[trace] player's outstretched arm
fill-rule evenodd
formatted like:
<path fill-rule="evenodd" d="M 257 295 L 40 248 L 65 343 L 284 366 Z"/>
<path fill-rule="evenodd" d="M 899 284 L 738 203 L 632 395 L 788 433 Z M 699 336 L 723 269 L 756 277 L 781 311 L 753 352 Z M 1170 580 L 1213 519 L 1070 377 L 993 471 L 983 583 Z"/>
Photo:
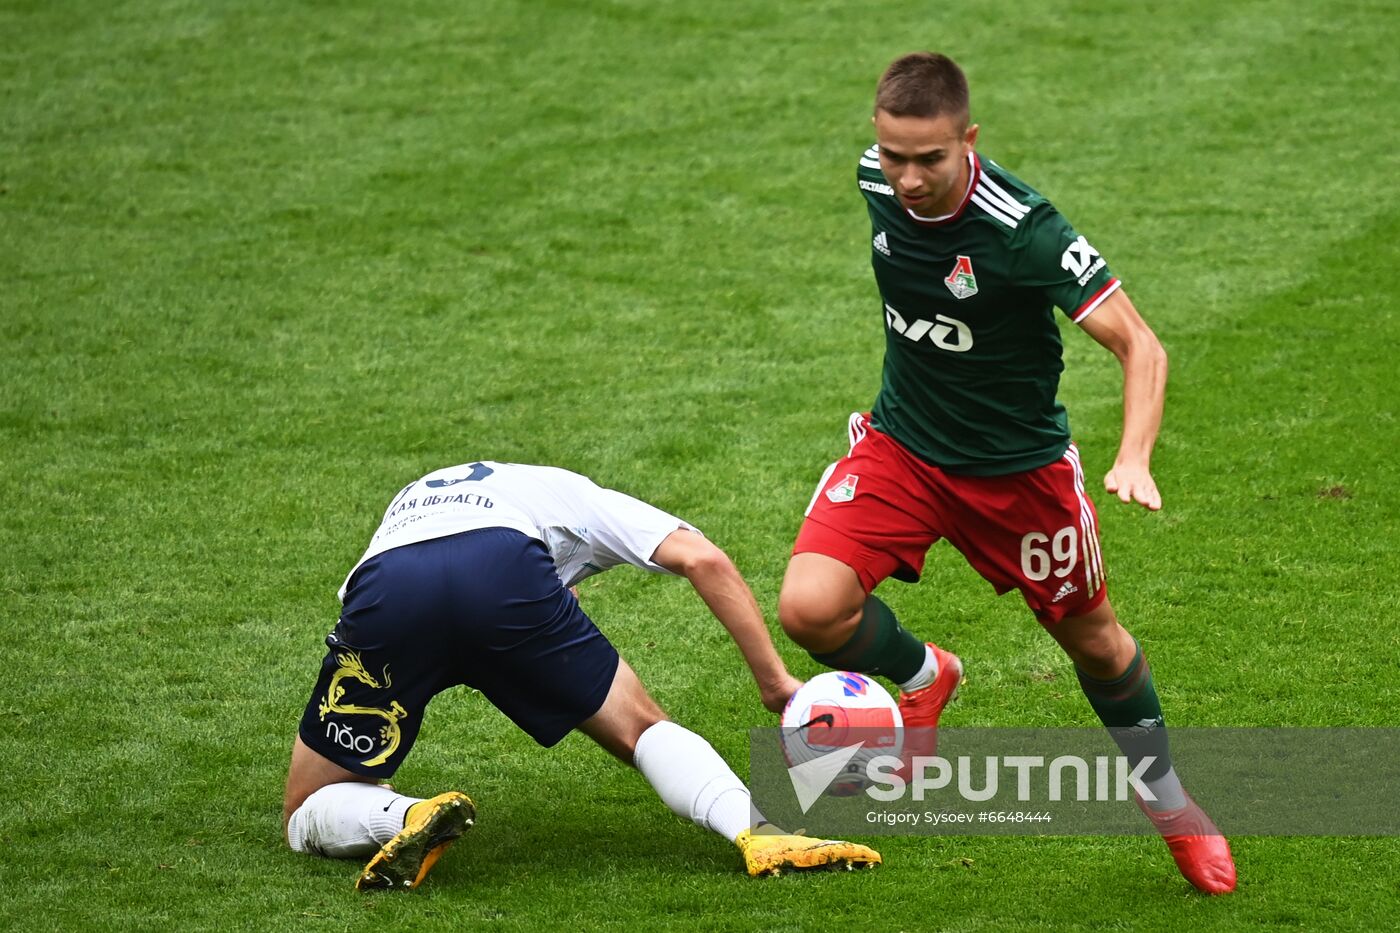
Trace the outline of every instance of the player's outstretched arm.
<path fill-rule="evenodd" d="M 1079 324 L 1089 335 L 1115 355 L 1122 366 L 1124 378 L 1123 400 L 1124 406 L 1122 439 L 1113 467 L 1104 477 L 1105 488 L 1125 503 L 1136 502 L 1153 511 L 1161 509 L 1161 497 L 1150 471 L 1150 461 L 1162 418 L 1168 365 L 1166 354 L 1155 334 L 1138 313 L 1121 287 Z"/>
<path fill-rule="evenodd" d="M 788 699 L 802 683 L 789 673 L 777 652 L 753 594 L 730 559 L 722 550 L 700 534 L 684 529 L 679 529 L 665 538 L 652 556 L 652 560 L 668 570 L 686 577 L 738 646 L 759 688 L 763 705 L 772 712 L 781 712 Z"/>

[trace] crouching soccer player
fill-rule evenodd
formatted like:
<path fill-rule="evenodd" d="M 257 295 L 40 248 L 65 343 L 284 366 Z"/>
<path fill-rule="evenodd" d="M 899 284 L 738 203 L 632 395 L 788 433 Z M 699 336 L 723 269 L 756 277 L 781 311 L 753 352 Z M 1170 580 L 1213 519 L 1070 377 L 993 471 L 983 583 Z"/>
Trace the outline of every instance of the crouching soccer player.
<path fill-rule="evenodd" d="M 732 636 L 756 679 L 764 706 L 776 713 L 799 684 L 779 659 L 752 594 L 727 556 L 688 524 L 654 507 L 560 468 L 480 461 L 437 471 L 406 486 L 390 504 L 367 550 L 340 590 L 343 608 L 293 748 L 284 801 L 285 837 L 293 850 L 346 859 L 372 856 L 356 883 L 359 889 L 416 887 L 445 849 L 473 823 L 476 808 L 468 796 L 455 790 L 426 799 L 411 798 L 377 782 L 393 775 L 417 737 L 425 706 L 435 694 L 460 683 L 473 687 L 543 746 L 553 746 L 575 727 L 640 772 L 673 811 L 737 844 L 750 876 L 790 869 L 869 866 L 881 862 L 880 854 L 862 845 L 786 834 L 755 818 L 749 791 L 704 738 L 667 719 L 630 667 L 581 609 L 570 588 L 592 574 L 622 564 L 685 576 Z"/>

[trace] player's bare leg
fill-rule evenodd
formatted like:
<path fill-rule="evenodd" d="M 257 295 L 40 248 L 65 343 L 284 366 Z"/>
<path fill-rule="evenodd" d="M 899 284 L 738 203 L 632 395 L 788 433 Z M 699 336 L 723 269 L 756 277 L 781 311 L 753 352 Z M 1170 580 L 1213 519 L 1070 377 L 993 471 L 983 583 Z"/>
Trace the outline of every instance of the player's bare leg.
<path fill-rule="evenodd" d="M 1136 641 L 1119 622 L 1106 595 L 1095 608 L 1086 614 L 1068 617 L 1046 629 L 1074 663 L 1078 671 L 1100 680 L 1111 680 L 1122 675 L 1132 662 L 1139 649 Z"/>
<path fill-rule="evenodd" d="M 755 817 L 750 792 L 704 738 L 668 720 L 627 663 L 622 659 L 602 708 L 578 728 L 616 757 L 635 766 L 674 813 L 729 839 L 741 849 L 749 875 L 776 874 L 785 869 L 861 867 L 880 863 L 882 857 L 874 850 L 853 843 L 754 830 Z"/>
<path fill-rule="evenodd" d="M 1156 799 L 1137 802 L 1163 837 L 1184 877 L 1196 888 L 1208 894 L 1226 894 L 1235 888 L 1236 871 L 1227 841 L 1207 816 L 1185 792 L 1171 764 L 1166 727 L 1149 668 L 1136 641 L 1119 623 L 1106 596 L 1092 611 L 1067 618 L 1047 628 L 1075 664 L 1082 689 L 1095 711 L 1133 765 L 1150 756 L 1156 760 L 1144 773 L 1143 782 Z"/>
<path fill-rule="evenodd" d="M 454 790 L 425 800 L 396 793 L 392 788 L 342 768 L 306 746 L 298 736 L 294 743 L 284 798 L 284 833 L 293 850 L 339 858 L 361 858 L 372 856 L 356 882 L 357 889 L 416 887 L 451 843 L 471 826 L 475 817 L 475 807 L 468 796 Z"/>
<path fill-rule="evenodd" d="M 647 691 L 629 664 L 619 657 L 617 670 L 604 702 L 594 715 L 579 725 L 578 729 L 624 763 L 633 764 L 637 743 L 645 732 L 656 724 L 666 720 L 666 715 Z"/>
<path fill-rule="evenodd" d="M 835 652 L 848 643 L 859 627 L 867 595 L 856 572 L 849 566 L 824 554 L 804 552 L 792 556 L 785 574 L 779 599 L 779 618 L 786 635 L 810 653 L 823 654 Z"/>
<path fill-rule="evenodd" d="M 786 633 L 820 663 L 835 669 L 885 676 L 900 688 L 899 707 L 904 723 L 905 777 L 913 757 L 934 755 L 937 745 L 937 727 L 943 708 L 953 699 L 964 675 L 960 658 L 932 643 L 922 643 L 903 628 L 885 603 L 867 592 L 854 568 L 822 553 L 804 552 L 792 556 L 785 576 L 779 602 L 779 619 Z"/>

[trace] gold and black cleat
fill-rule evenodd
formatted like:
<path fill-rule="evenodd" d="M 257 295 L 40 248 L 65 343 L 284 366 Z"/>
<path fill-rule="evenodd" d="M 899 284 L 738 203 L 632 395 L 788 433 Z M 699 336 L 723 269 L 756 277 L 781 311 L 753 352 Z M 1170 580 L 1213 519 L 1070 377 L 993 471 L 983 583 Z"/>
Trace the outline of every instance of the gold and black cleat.
<path fill-rule="evenodd" d="M 450 791 L 411 806 L 407 812 L 404 829 L 383 846 L 367 865 L 356 882 L 356 890 L 387 889 L 409 889 L 417 887 L 446 849 L 474 823 L 476 813 L 473 801 L 466 795 L 457 791 Z"/>
<path fill-rule="evenodd" d="M 760 831 L 746 830 L 735 840 L 743 855 L 747 872 L 750 876 L 777 875 L 786 870 L 841 869 L 852 870 L 881 864 L 882 858 L 878 852 L 864 845 L 837 840 L 826 840 L 793 834 L 766 834 Z"/>

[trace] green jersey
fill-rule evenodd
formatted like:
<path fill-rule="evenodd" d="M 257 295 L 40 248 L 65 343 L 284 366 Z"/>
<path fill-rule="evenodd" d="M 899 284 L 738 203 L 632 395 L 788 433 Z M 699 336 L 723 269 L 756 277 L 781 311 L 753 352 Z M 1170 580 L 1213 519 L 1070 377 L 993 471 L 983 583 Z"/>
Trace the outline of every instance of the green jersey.
<path fill-rule="evenodd" d="M 1062 345 L 1052 310 L 1057 306 L 1078 323 L 1120 286 L 1101 256 L 1042 196 L 992 161 L 970 153 L 970 186 L 958 210 L 943 218 L 919 218 L 900 204 L 878 165 L 878 147 L 871 147 L 861 158 L 857 178 L 872 220 L 872 264 L 883 305 L 887 339 L 882 382 L 871 423 L 926 461 L 953 472 L 974 475 L 1001 475 L 1037 468 L 1060 458 L 1069 444 L 1068 418 L 1056 395 L 1062 363 Z"/>

